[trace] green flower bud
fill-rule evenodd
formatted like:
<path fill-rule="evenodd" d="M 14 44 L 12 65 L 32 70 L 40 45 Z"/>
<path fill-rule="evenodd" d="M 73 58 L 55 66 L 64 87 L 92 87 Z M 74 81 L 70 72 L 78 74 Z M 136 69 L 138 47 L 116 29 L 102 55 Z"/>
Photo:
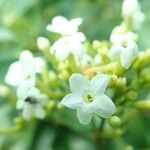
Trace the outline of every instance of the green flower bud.
<path fill-rule="evenodd" d="M 137 102 L 136 101 L 135 106 L 136 108 L 146 110 L 150 110 L 150 100 L 142 100 Z"/>
<path fill-rule="evenodd" d="M 54 82 L 55 81 L 57 80 L 57 76 L 55 72 L 54 71 L 50 71 L 49 73 L 49 77 L 50 81 Z"/>
<path fill-rule="evenodd" d="M 119 127 L 121 124 L 121 119 L 117 116 L 112 116 L 110 119 L 110 124 L 115 127 Z"/>
<path fill-rule="evenodd" d="M 67 71 L 65 70 L 61 72 L 58 76 L 59 78 L 63 80 L 67 80 L 69 77 L 69 75 Z"/>
<path fill-rule="evenodd" d="M 63 106 L 60 102 L 57 104 L 57 108 L 61 110 L 62 109 L 64 109 L 64 104 Z"/>
<path fill-rule="evenodd" d="M 58 66 L 58 69 L 61 71 L 68 69 L 66 68 L 68 67 L 66 63 L 62 62 L 60 62 Z"/>
<path fill-rule="evenodd" d="M 48 39 L 44 37 L 39 37 L 37 40 L 37 45 L 39 49 L 39 50 L 44 51 L 46 51 L 50 49 L 50 43 Z"/>
<path fill-rule="evenodd" d="M 51 100 L 51 102 L 50 100 L 47 106 L 47 110 L 50 111 L 53 109 L 56 103 L 55 102 Z"/>

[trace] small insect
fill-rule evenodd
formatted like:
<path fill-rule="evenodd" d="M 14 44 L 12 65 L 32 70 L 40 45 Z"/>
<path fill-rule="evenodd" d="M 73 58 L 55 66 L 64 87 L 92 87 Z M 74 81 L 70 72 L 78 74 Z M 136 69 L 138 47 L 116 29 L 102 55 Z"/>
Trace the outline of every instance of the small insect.
<path fill-rule="evenodd" d="M 25 100 L 25 102 L 32 104 L 36 104 L 37 102 L 37 100 L 33 97 L 27 97 Z"/>

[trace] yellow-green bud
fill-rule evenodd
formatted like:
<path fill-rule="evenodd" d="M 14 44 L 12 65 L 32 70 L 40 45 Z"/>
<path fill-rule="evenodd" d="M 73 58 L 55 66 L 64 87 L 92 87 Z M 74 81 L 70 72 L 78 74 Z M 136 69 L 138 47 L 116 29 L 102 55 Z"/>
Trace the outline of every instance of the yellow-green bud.
<path fill-rule="evenodd" d="M 37 45 L 39 49 L 39 50 L 44 51 L 51 49 L 50 48 L 50 43 L 48 39 L 44 37 L 39 37 L 37 40 Z"/>
<path fill-rule="evenodd" d="M 49 111 L 51 111 L 54 107 L 56 103 L 52 100 L 48 102 L 47 109 Z"/>
<path fill-rule="evenodd" d="M 69 77 L 69 75 L 67 71 L 65 70 L 61 72 L 58 76 L 59 78 L 63 80 L 67 80 Z"/>
<path fill-rule="evenodd" d="M 55 81 L 57 80 L 57 76 L 55 72 L 54 71 L 50 71 L 49 73 L 49 77 L 50 81 L 54 82 Z"/>
<path fill-rule="evenodd" d="M 60 109 L 64 109 L 64 104 L 63 106 L 60 102 L 57 104 L 57 108 Z"/>
<path fill-rule="evenodd" d="M 68 69 L 66 68 L 68 67 L 66 63 L 62 62 L 60 62 L 58 66 L 58 69 L 61 71 Z"/>
<path fill-rule="evenodd" d="M 142 100 L 137 102 L 136 101 L 135 106 L 136 108 L 146 110 L 150 110 L 150 100 Z"/>
<path fill-rule="evenodd" d="M 137 92 L 133 91 L 129 91 L 126 95 L 126 99 L 129 100 L 135 100 L 137 97 Z"/>
<path fill-rule="evenodd" d="M 119 127 L 121 124 L 121 119 L 117 116 L 112 116 L 110 119 L 110 124 L 115 127 Z"/>

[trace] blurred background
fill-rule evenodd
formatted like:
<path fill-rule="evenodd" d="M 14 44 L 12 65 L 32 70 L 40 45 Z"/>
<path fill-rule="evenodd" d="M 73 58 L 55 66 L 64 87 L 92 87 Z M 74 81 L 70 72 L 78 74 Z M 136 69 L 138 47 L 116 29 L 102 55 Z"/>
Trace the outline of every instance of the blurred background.
<path fill-rule="evenodd" d="M 115 26 L 120 24 L 122 20 L 121 15 L 121 8 L 122 0 L 0 0 L 0 83 L 3 84 L 5 75 L 8 68 L 10 64 L 18 58 L 20 51 L 25 49 L 29 49 L 36 53 L 38 51 L 36 43 L 38 37 L 43 36 L 48 37 L 52 42 L 54 37 L 53 33 L 48 32 L 45 28 L 51 21 L 54 16 L 60 15 L 64 16 L 69 19 L 76 17 L 80 17 L 83 18 L 83 22 L 80 27 L 80 31 L 84 32 L 86 36 L 89 41 L 98 40 L 108 40 L 112 30 Z M 75 134 L 69 140 L 67 135 L 70 133 L 63 128 L 63 130 L 57 131 L 58 135 L 55 133 L 56 131 L 47 126 L 43 132 L 37 132 L 35 128 L 33 131 L 34 126 L 31 125 L 28 129 L 26 133 L 22 133 L 17 137 L 23 137 L 22 141 L 18 142 L 18 146 L 12 146 L 13 140 L 8 140 L 9 139 L 7 135 L 0 135 L 0 150 L 45 150 L 52 150 L 47 145 L 53 144 L 56 150 L 69 150 L 67 140 L 71 146 L 70 150 L 95 150 L 94 145 L 82 137 Z M 132 130 L 124 138 L 126 142 L 134 146 L 136 150 L 146 147 L 141 150 L 150 150 L 150 130 L 146 130 L 150 127 L 150 122 L 148 118 L 140 119 L 138 118 L 131 122 L 129 130 Z M 141 50 L 143 50 L 150 47 L 150 0 L 139 0 L 142 7 L 142 11 L 146 14 L 146 20 L 142 28 L 139 32 L 140 36 L 139 45 Z M 4 112 L 10 109 L 10 108 L 1 107 L 3 102 L 0 98 L 0 127 L 6 119 L 12 116 L 9 111 L 6 113 Z M 121 150 L 122 141 L 118 139 L 115 143 L 117 143 L 116 145 L 110 144 L 111 146 L 107 149 L 116 149 Z M 53 143 L 56 136 L 58 136 L 56 141 Z M 41 147 L 44 143 L 45 149 Z M 39 124 L 39 130 L 42 124 Z M 48 143 L 46 139 L 51 142 Z M 4 146 L 1 146 L 3 142 Z M 64 139 L 62 142 L 62 137 Z M 37 139 L 34 137 L 38 137 Z M 8 141 L 6 142 L 6 138 Z M 4 144 L 4 140 L 6 143 Z"/>

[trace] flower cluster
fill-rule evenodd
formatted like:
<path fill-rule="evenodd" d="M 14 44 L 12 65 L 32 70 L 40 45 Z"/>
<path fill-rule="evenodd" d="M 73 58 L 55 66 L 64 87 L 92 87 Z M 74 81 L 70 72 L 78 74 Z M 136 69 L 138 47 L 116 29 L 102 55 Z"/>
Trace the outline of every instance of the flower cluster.
<path fill-rule="evenodd" d="M 45 63 L 43 59 L 39 57 L 34 58 L 32 54 L 29 50 L 25 50 L 20 54 L 19 61 L 17 61 L 10 65 L 10 66 L 5 78 L 5 82 L 10 85 L 18 87 L 17 88 L 17 95 L 18 99 L 17 104 L 17 109 L 23 109 L 23 117 L 28 120 L 32 118 L 33 111 L 34 113 L 35 111 L 35 116 L 38 118 L 43 118 L 45 115 L 45 113 L 42 107 L 44 103 L 45 99 L 48 99 L 46 95 L 40 93 L 40 91 L 35 87 L 36 79 L 36 73 L 38 73 L 42 72 L 43 66 L 44 68 Z M 42 102 L 42 106 L 41 104 Z"/>
<path fill-rule="evenodd" d="M 29 120 L 34 117 L 41 119 L 43 119 L 52 107 L 52 103 L 50 101 L 58 105 L 54 108 L 64 108 L 63 105 L 71 109 L 77 110 L 77 117 L 80 123 L 85 125 L 90 123 L 94 115 L 100 116 L 102 118 L 109 118 L 113 115 L 120 115 L 116 108 L 120 104 L 117 100 L 116 93 L 115 91 L 120 90 L 120 92 L 124 92 L 125 96 L 121 98 L 121 102 L 125 103 L 128 90 L 126 87 L 127 78 L 123 73 L 131 68 L 139 68 L 133 62 L 134 58 L 141 59 L 135 56 L 140 56 L 137 41 L 137 34 L 135 33 L 136 25 L 141 25 L 144 19 L 144 16 L 137 0 L 130 1 L 128 0 L 124 0 L 122 10 L 123 22 L 118 26 L 114 28 L 110 37 L 110 41 L 105 42 L 101 41 L 95 41 L 92 43 L 84 43 L 86 39 L 85 35 L 81 32 L 78 31 L 82 22 L 82 18 L 76 18 L 69 20 L 62 16 L 53 17 L 51 24 L 46 27 L 46 30 L 59 34 L 59 39 L 52 44 L 46 37 L 39 37 L 37 40 L 37 45 L 45 57 L 45 59 L 38 57 L 34 57 L 29 50 L 24 50 L 20 55 L 19 60 L 11 64 L 5 78 L 5 82 L 10 85 L 17 87 L 17 96 L 18 100 L 16 103 L 18 109 L 23 109 L 23 119 Z M 113 116 L 111 123 L 115 120 L 120 121 L 117 116 Z M 69 86 L 71 93 L 67 94 Z M 133 94 L 135 92 L 129 91 Z M 67 84 L 69 79 L 69 85 Z"/>

